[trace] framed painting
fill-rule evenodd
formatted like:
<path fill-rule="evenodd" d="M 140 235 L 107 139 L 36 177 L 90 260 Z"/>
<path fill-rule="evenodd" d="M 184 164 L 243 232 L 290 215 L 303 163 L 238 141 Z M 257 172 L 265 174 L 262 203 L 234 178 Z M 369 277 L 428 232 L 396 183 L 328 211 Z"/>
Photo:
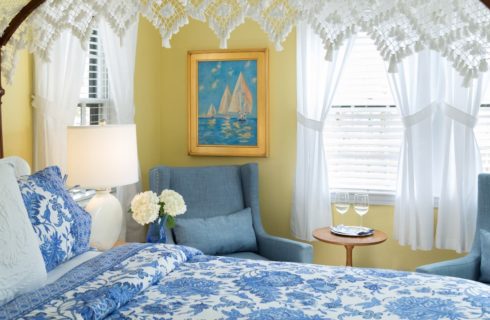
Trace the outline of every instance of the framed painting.
<path fill-rule="evenodd" d="M 217 156 L 239 156 L 262 157 L 268 156 L 268 49 L 250 50 L 189 51 L 188 56 L 188 96 L 189 112 L 188 116 L 189 136 L 189 155 Z"/>

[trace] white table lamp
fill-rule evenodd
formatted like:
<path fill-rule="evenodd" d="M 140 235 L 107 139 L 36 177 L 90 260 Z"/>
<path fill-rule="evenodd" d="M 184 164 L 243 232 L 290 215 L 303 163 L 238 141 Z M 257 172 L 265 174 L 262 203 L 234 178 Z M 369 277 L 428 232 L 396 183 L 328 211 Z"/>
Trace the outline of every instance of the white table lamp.
<path fill-rule="evenodd" d="M 120 202 L 110 192 L 110 188 L 138 182 L 138 164 L 136 134 L 136 125 L 112 125 L 68 127 L 67 156 L 68 185 L 80 185 L 84 187 L 96 189 L 96 194 L 89 202 L 85 209 L 92 215 L 91 245 L 100 250 L 109 250 L 118 239 L 121 229 L 123 216 Z"/>

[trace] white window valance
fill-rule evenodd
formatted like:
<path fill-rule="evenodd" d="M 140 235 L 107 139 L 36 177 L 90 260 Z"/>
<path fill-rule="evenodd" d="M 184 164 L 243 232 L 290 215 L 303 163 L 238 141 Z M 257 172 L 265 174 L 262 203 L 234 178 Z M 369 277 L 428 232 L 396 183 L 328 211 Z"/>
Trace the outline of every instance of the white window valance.
<path fill-rule="evenodd" d="M 140 14 L 147 18 L 161 34 L 163 47 L 170 47 L 170 40 L 191 18 L 206 22 L 220 40 L 221 47 L 226 49 L 226 43 L 232 31 L 248 18 L 257 22 L 267 34 L 278 50 L 294 26 L 300 21 L 306 21 L 322 39 L 327 50 L 327 59 L 352 35 L 360 31 L 366 32 L 374 40 L 383 59 L 390 62 L 390 72 L 396 72 L 396 63 L 412 53 L 427 48 L 440 52 L 449 59 L 464 78 L 466 83 L 486 70 L 490 46 L 490 10 L 477 0 L 454 0 L 450 1 L 428 0 L 217 0 L 47 0 L 19 29 L 2 52 L 2 68 L 8 80 L 12 78 L 16 53 L 19 49 L 26 48 L 47 60 L 51 47 L 63 30 L 68 29 L 85 44 L 95 23 L 101 19 L 107 21 L 116 34 L 122 38 L 130 26 Z M 8 22 L 28 1 L 24 0 L 0 1 L 0 35 Z"/>

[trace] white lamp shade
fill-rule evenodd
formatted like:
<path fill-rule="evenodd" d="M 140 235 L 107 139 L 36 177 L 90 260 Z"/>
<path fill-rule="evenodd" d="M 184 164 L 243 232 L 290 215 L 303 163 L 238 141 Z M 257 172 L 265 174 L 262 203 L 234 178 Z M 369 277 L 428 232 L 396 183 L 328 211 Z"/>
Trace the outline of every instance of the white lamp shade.
<path fill-rule="evenodd" d="M 80 185 L 84 187 L 98 189 L 103 189 L 131 184 L 138 182 L 138 164 L 136 134 L 136 127 L 133 123 L 129 125 L 78 126 L 74 127 L 68 127 L 67 156 L 68 185 Z"/>

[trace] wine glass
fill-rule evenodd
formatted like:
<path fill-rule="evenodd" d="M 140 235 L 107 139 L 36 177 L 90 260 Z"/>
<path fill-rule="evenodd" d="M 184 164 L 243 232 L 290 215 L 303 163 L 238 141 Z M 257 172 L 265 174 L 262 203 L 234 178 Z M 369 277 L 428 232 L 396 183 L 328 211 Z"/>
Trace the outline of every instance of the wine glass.
<path fill-rule="evenodd" d="M 338 192 L 334 194 L 334 203 L 336 211 L 342 216 L 343 215 L 349 210 L 350 205 L 350 201 L 349 193 L 347 192 Z"/>
<path fill-rule="evenodd" d="M 366 193 L 358 193 L 354 195 L 354 203 L 353 205 L 356 212 L 361 218 L 361 222 L 360 226 L 362 226 L 362 224 L 363 216 L 368 213 L 369 207 L 369 201 L 368 194 Z"/>

